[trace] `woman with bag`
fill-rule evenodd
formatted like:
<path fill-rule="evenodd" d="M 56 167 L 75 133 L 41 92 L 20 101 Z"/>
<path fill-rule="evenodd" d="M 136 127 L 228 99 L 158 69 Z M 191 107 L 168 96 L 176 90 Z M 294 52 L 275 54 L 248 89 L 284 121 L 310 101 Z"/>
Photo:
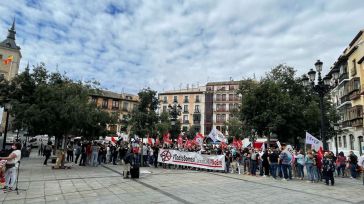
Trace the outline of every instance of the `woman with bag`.
<path fill-rule="evenodd" d="M 7 157 L 0 157 L 1 160 L 7 160 L 5 167 L 6 168 L 5 173 L 5 185 L 3 189 L 7 189 L 8 191 L 12 191 L 12 190 L 17 178 L 17 171 L 16 171 L 19 165 L 19 162 L 21 158 L 21 144 L 19 143 L 15 143 L 12 147 L 13 150 L 11 154 Z"/>

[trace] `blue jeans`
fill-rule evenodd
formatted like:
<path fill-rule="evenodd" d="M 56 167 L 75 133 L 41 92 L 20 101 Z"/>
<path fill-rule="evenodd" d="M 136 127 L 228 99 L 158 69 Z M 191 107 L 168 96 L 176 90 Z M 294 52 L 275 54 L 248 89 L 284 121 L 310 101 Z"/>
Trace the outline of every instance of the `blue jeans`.
<path fill-rule="evenodd" d="M 278 175 L 281 179 L 283 177 L 282 172 L 282 164 L 278 164 L 278 169 L 277 167 Z"/>
<path fill-rule="evenodd" d="M 289 173 L 288 173 L 290 166 L 290 164 L 282 164 L 281 167 L 282 165 L 282 170 L 284 178 L 284 179 L 288 179 Z"/>
<path fill-rule="evenodd" d="M 257 161 L 253 160 L 251 162 L 251 173 L 252 175 L 256 175 L 257 165 Z"/>
<path fill-rule="evenodd" d="M 356 178 L 357 176 L 357 171 L 356 173 L 357 165 L 358 164 L 351 164 L 350 170 L 351 172 L 351 177 Z"/>
<path fill-rule="evenodd" d="M 91 165 L 92 166 L 97 166 L 98 162 L 98 152 L 92 152 L 91 159 L 91 163 L 90 161 Z"/>
<path fill-rule="evenodd" d="M 271 174 L 273 177 L 274 178 L 278 177 L 277 176 L 277 173 L 278 163 L 271 163 L 270 166 L 271 170 Z"/>
<path fill-rule="evenodd" d="M 298 172 L 298 177 L 303 178 L 304 176 L 304 166 L 300 164 L 297 164 Z"/>
<path fill-rule="evenodd" d="M 312 169 L 311 181 L 318 181 L 319 177 L 318 173 L 318 169 L 316 165 L 315 167 L 313 164 Z"/>

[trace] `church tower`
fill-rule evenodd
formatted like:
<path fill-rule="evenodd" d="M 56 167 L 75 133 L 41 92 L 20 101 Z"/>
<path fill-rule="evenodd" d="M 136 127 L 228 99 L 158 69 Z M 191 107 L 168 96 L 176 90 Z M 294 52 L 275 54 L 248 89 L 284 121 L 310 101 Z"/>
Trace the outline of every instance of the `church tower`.
<path fill-rule="evenodd" d="M 11 27 L 8 31 L 8 34 L 6 39 L 1 42 L 0 43 L 0 74 L 2 74 L 7 80 L 11 80 L 13 78 L 18 74 L 20 61 L 22 56 L 20 51 L 20 47 L 16 45 L 15 38 L 16 33 L 15 28 L 15 19 L 14 19 Z"/>

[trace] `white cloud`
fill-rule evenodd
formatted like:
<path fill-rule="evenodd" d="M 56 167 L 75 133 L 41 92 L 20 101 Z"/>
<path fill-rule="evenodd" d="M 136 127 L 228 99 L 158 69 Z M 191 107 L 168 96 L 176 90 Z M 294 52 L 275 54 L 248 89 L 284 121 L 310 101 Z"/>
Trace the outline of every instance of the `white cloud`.
<path fill-rule="evenodd" d="M 254 73 L 259 77 L 276 65 L 282 63 L 294 66 L 300 74 L 308 71 L 319 57 L 324 63 L 327 70 L 359 30 L 363 28 L 362 17 L 364 1 L 304 1 L 300 2 L 267 0 L 263 1 L 242 1 L 236 0 L 214 1 L 206 0 L 186 1 L 182 0 L 168 1 L 141 1 L 95 0 L 86 4 L 81 1 L 43 1 L 34 5 L 34 1 L 24 0 L 10 4 L 0 1 L 0 34 L 4 39 L 11 20 L 15 16 L 17 20 L 17 43 L 21 46 L 23 55 L 22 68 L 29 61 L 34 64 L 44 61 L 52 72 L 58 66 L 58 70 L 65 71 L 74 79 L 98 79 L 104 87 L 117 91 L 137 92 L 141 88 L 149 86 L 157 90 L 179 88 L 181 83 L 205 84 L 207 80 L 227 80 L 231 77 L 238 80 L 242 77 L 252 77 Z"/>

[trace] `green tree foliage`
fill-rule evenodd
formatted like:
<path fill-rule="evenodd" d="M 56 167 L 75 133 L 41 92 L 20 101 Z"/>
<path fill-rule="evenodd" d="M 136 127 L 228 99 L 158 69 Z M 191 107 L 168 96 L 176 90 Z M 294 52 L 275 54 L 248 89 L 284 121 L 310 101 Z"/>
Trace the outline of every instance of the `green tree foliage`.
<path fill-rule="evenodd" d="M 135 134 L 139 136 L 140 137 L 145 137 L 148 133 L 151 135 L 155 135 L 156 131 L 156 125 L 158 122 L 158 116 L 156 112 L 159 103 L 158 99 L 156 95 L 157 92 L 149 88 L 145 88 L 147 89 L 144 89 L 138 93 L 139 99 L 139 103 L 136 109 L 135 108 L 131 114 L 130 124 L 131 126 L 131 134 Z"/>
<path fill-rule="evenodd" d="M 224 123 L 224 127 L 226 128 L 229 134 L 229 136 L 234 137 L 237 139 L 241 139 L 242 137 L 242 128 L 243 124 L 242 123 L 238 118 L 234 117 L 233 117 Z"/>
<path fill-rule="evenodd" d="M 14 118 L 14 122 L 17 128 L 22 128 L 27 129 L 30 135 L 44 134 L 53 135 L 58 139 L 63 136 L 74 135 L 80 135 L 91 138 L 94 138 L 104 131 L 106 124 L 114 123 L 115 118 L 107 113 L 102 111 L 94 104 L 90 103 L 89 94 L 93 91 L 88 84 L 73 81 L 66 76 L 59 73 L 49 73 L 43 63 L 33 68 L 32 74 L 28 67 L 11 81 L 8 95 L 6 97 L 10 99 L 13 107 L 11 113 Z"/>
<path fill-rule="evenodd" d="M 319 99 L 317 95 L 307 88 L 302 85 L 300 78 L 295 77 L 295 70 L 291 67 L 284 65 L 279 65 L 273 69 L 263 78 L 259 82 L 251 80 L 242 81 L 238 93 L 242 94 L 242 103 L 240 107 L 240 113 L 239 118 L 243 125 L 245 136 L 249 135 L 251 129 L 256 129 L 259 135 L 268 135 L 272 132 L 277 133 L 279 141 L 290 142 L 298 144 L 300 138 L 304 138 L 306 130 L 316 135 L 319 135 L 320 122 Z M 325 105 L 327 112 L 333 112 L 330 104 L 328 98 L 325 98 Z M 333 120 L 333 115 L 331 114 L 326 116 L 327 122 Z"/>

